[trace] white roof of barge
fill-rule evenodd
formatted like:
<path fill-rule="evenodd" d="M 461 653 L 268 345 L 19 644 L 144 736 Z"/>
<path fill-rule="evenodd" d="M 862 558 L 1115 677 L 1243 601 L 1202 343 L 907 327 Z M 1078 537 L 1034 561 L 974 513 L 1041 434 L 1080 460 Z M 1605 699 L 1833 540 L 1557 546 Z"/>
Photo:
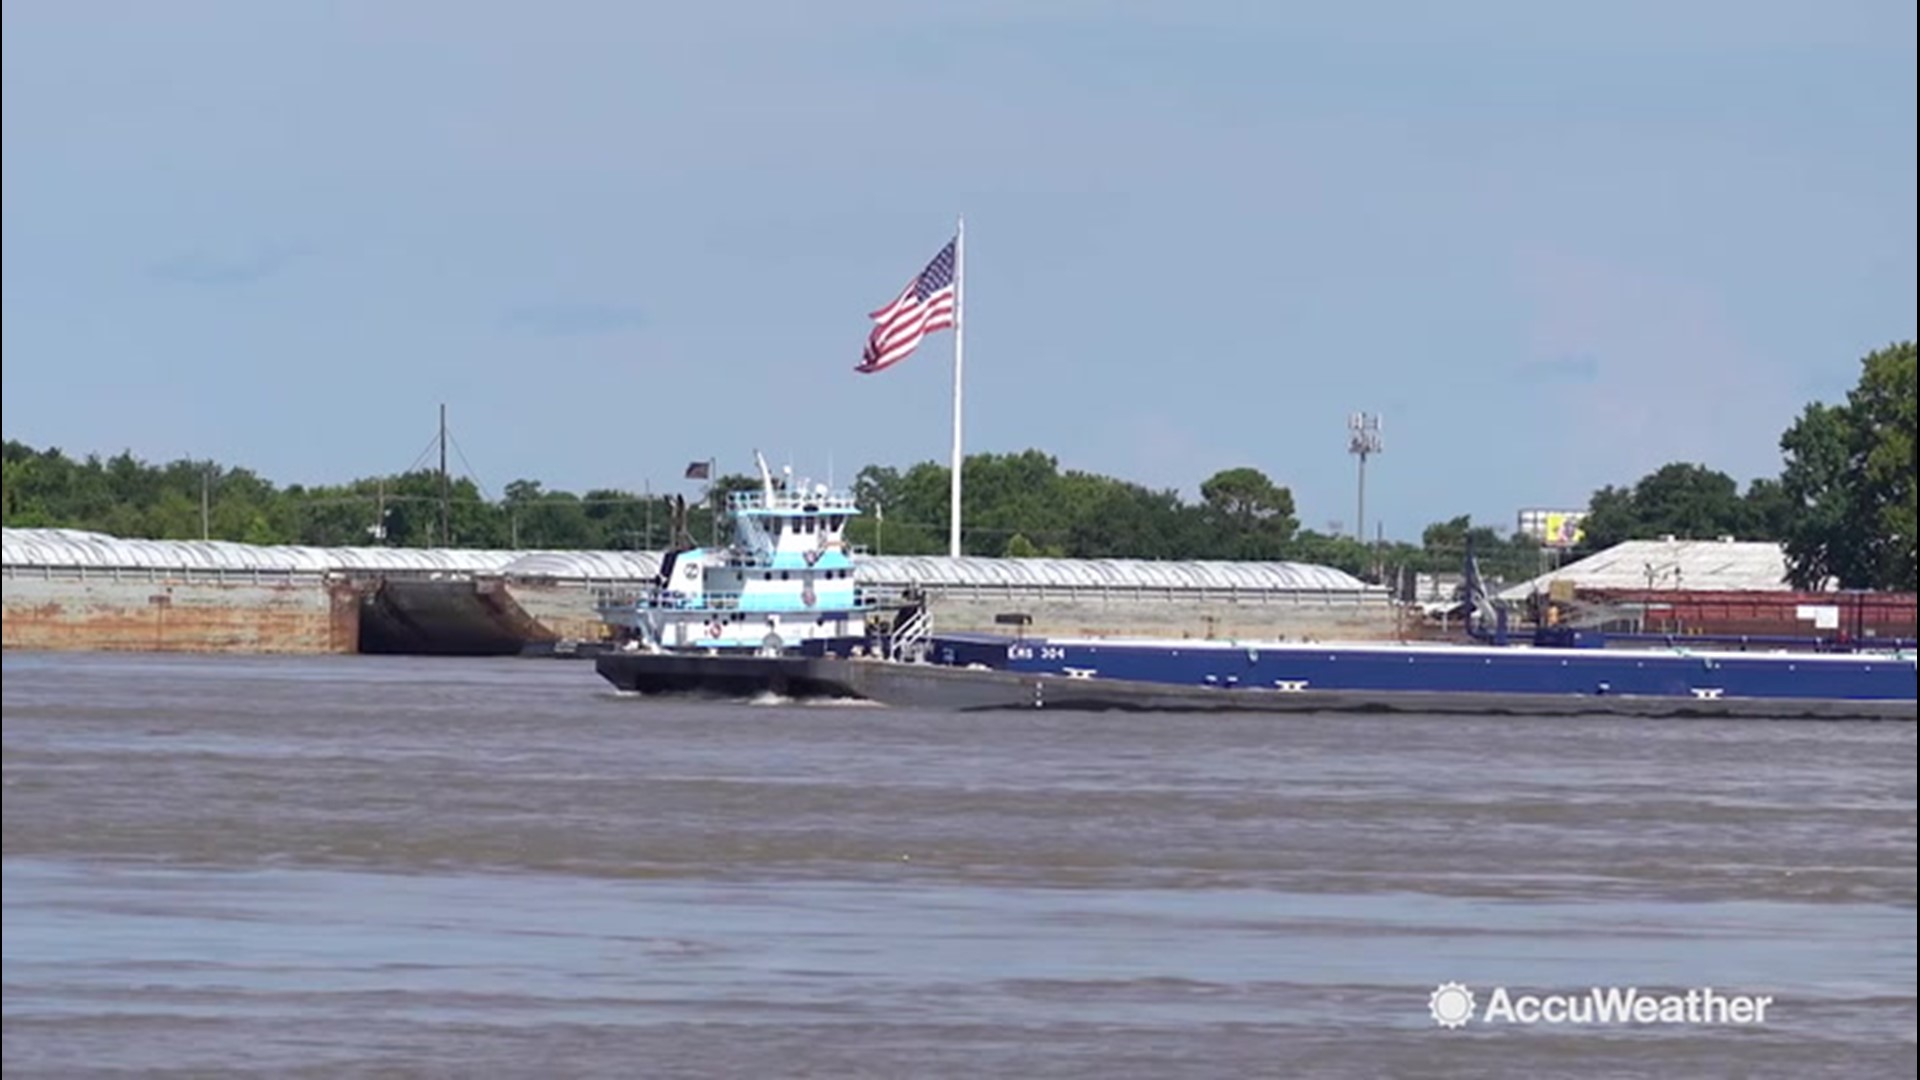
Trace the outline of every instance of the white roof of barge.
<path fill-rule="evenodd" d="M 246 571 L 319 573 L 352 569 L 468 573 L 497 572 L 517 557 L 519 553 L 481 550 L 254 545 L 223 541 L 123 539 L 81 530 L 8 528 L 0 531 L 4 565 L 125 569 Z"/>
<path fill-rule="evenodd" d="M 1571 580 L 1577 590 L 1643 590 L 1790 591 L 1786 578 L 1788 569 L 1785 551 L 1779 543 L 1724 540 L 1629 540 L 1543 575 L 1505 589 L 1498 594 L 1500 599 L 1516 601 L 1547 591 L 1554 580 Z"/>
<path fill-rule="evenodd" d="M 1379 590 L 1342 571 L 1318 565 L 1287 562 L 1247 562 L 1176 560 L 1015 558 L 867 555 L 856 558 L 858 579 L 889 584 L 1005 585 L 1018 587 L 1143 588 L 1234 590 L 1257 592 L 1366 592 Z"/>
<path fill-rule="evenodd" d="M 167 570 L 186 569 L 321 573 L 344 570 L 473 573 L 564 580 L 638 581 L 652 578 L 659 570 L 662 553 L 633 551 L 514 551 L 377 547 L 262 546 L 220 541 L 123 539 L 81 530 L 8 528 L 0 531 L 5 565 Z M 1051 587 L 1281 592 L 1360 593 L 1380 590 L 1336 569 L 1303 563 L 1102 559 L 1015 558 L 856 555 L 856 579 L 883 585 Z"/>
<path fill-rule="evenodd" d="M 659 572 L 662 553 L 620 550 L 616 551 L 558 551 L 533 553 L 519 556 L 499 571 L 509 577 L 538 578 L 544 577 L 565 580 L 586 579 L 616 581 L 642 580 L 651 578 Z"/>

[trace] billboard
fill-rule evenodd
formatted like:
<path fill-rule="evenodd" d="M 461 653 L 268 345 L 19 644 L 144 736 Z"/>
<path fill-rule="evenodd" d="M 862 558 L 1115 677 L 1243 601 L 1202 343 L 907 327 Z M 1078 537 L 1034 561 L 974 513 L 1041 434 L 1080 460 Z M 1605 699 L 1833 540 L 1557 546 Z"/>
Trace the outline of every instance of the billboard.
<path fill-rule="evenodd" d="M 1584 538 L 1582 523 L 1586 515 L 1586 511 L 1535 509 L 1527 509 L 1519 512 L 1518 532 L 1537 541 L 1544 547 L 1566 549 L 1578 546 Z"/>

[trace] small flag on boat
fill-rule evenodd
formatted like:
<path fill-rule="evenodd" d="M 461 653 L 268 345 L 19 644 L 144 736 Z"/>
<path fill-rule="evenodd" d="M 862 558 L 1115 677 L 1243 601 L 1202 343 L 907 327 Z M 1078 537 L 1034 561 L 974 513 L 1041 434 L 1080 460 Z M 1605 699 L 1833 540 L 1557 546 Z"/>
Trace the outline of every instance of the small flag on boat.
<path fill-rule="evenodd" d="M 950 241 L 923 271 L 915 277 L 893 302 L 870 315 L 875 324 L 863 354 L 862 362 L 854 370 L 864 373 L 879 372 L 907 357 L 926 334 L 956 325 L 956 244 Z"/>
<path fill-rule="evenodd" d="M 700 480 L 711 479 L 711 461 L 694 461 L 689 464 L 685 471 L 685 478 L 691 480 Z"/>

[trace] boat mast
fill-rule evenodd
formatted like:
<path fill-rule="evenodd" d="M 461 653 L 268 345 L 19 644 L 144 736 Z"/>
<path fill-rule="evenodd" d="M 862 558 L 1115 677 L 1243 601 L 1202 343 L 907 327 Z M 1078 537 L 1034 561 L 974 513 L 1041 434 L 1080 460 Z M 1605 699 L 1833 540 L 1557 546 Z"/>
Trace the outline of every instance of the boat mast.
<path fill-rule="evenodd" d="M 765 503 L 770 510 L 773 506 L 775 501 L 775 489 L 769 466 L 761 452 L 756 449 L 754 453 L 756 463 L 762 479 Z"/>

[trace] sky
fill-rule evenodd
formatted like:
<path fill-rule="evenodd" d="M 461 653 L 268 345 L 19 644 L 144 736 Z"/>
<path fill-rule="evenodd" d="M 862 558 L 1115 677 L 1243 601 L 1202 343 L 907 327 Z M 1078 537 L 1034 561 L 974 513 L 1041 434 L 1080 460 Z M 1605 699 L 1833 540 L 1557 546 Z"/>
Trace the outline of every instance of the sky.
<path fill-rule="evenodd" d="M 279 483 L 337 482 L 415 465 L 447 405 L 457 467 L 494 495 L 521 477 L 564 489 L 678 490 L 690 459 L 745 472 L 756 448 L 812 477 L 947 458 L 953 390 L 950 333 L 879 375 L 855 374 L 869 321 L 966 221 L 966 447 L 970 453 L 1042 449 L 1073 468 L 1194 494 L 1215 471 L 1251 465 L 1292 489 L 1305 527 L 1354 527 L 1357 477 L 1345 426 L 1355 410 L 1381 414 L 1385 449 L 1367 467 L 1367 532 L 1405 539 L 1457 513 L 1510 529 L 1521 507 L 1570 508 L 1671 461 L 1696 461 L 1745 481 L 1779 472 L 1778 438 L 1808 401 L 1843 399 L 1866 351 L 1916 335 L 1916 27 L 1912 0 L 1311 5 L 1129 2 L 529 3 L 5 0 L 0 428 L 36 448 L 242 464 Z"/>

